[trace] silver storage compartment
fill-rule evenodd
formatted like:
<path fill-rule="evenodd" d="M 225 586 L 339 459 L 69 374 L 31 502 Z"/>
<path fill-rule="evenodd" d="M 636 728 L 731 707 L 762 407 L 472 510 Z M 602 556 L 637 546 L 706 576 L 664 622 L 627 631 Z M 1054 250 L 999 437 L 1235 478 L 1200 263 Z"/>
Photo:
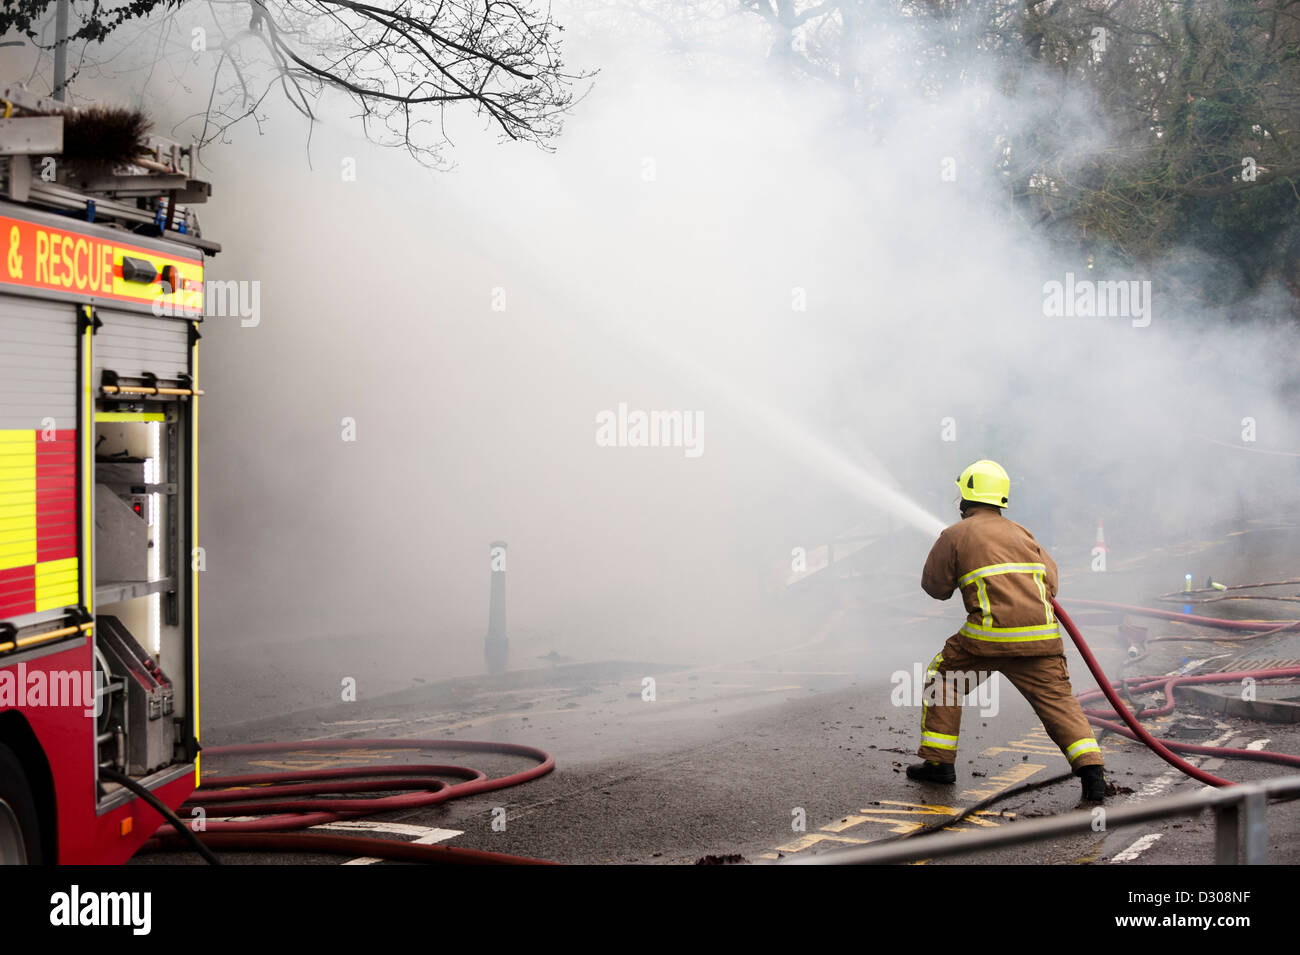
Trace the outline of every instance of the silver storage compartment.
<path fill-rule="evenodd" d="M 143 776 L 169 765 L 173 761 L 175 749 L 174 692 L 170 681 L 116 616 L 97 615 L 95 629 L 97 646 L 107 660 L 113 677 L 125 681 L 125 693 L 114 695 L 113 710 L 109 715 L 109 724 L 125 728 L 127 775 Z"/>

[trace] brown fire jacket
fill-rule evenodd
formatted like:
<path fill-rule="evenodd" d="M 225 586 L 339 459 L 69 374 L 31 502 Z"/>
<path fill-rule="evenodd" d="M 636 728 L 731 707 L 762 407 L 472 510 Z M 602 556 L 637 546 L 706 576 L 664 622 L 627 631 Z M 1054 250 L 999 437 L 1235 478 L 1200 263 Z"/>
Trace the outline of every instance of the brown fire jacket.
<path fill-rule="evenodd" d="M 1029 656 L 1061 654 L 1062 643 L 1050 600 L 1057 594 L 1058 568 L 1026 528 L 1003 517 L 1000 511 L 991 507 L 970 507 L 962 520 L 941 532 L 926 561 L 922 575 L 922 587 L 929 596 L 945 601 L 959 588 L 969 617 L 955 637 L 963 648 L 973 654 Z"/>

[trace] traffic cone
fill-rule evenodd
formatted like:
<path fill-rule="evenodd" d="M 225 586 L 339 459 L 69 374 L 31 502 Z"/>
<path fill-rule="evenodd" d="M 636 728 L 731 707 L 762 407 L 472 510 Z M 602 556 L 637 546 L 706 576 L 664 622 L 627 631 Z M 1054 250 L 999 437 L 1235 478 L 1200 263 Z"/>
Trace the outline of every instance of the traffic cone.
<path fill-rule="evenodd" d="M 1108 548 L 1104 539 L 1104 534 L 1103 521 L 1099 518 L 1096 534 L 1096 538 L 1094 546 L 1094 550 L 1099 548 L 1104 552 L 1108 553 Z"/>

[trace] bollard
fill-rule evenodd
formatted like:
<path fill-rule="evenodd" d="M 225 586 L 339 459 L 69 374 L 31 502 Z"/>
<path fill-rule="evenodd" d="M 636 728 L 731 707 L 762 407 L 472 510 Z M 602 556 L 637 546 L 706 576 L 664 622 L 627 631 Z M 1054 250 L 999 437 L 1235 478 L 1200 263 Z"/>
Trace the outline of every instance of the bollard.
<path fill-rule="evenodd" d="M 499 674 L 506 670 L 508 655 L 508 643 L 506 625 L 505 581 L 506 571 L 506 541 L 493 541 L 490 546 L 490 565 L 491 579 L 488 629 L 485 639 L 485 660 L 489 674 Z"/>

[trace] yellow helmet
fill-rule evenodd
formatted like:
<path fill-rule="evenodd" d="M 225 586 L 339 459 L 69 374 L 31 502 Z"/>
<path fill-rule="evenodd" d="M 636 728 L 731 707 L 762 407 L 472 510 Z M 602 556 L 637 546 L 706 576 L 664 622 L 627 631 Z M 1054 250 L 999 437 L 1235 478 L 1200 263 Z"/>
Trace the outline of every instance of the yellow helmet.
<path fill-rule="evenodd" d="M 989 504 L 999 507 L 1007 507 L 1011 482 L 1007 473 L 997 462 L 985 459 L 974 462 L 963 471 L 956 483 L 964 500 Z"/>

